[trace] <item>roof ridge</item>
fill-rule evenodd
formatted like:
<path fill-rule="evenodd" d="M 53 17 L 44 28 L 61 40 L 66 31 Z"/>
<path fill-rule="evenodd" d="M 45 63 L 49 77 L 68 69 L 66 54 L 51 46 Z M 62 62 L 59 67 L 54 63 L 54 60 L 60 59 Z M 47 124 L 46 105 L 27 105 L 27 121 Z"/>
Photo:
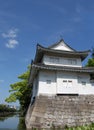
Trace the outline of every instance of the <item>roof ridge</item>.
<path fill-rule="evenodd" d="M 64 40 L 65 39 L 60 39 L 59 41 L 47 47 L 50 48 L 51 48 L 58 45 L 59 43 L 63 41 L 65 44 L 67 46 L 74 51 L 76 51 L 76 50 L 68 45 Z"/>
<path fill-rule="evenodd" d="M 37 44 L 37 48 L 40 49 L 47 49 L 52 50 L 57 52 L 60 51 L 74 53 L 72 51 L 62 50 L 54 50 L 50 48 L 42 46 L 43 45 Z M 89 49 L 88 50 L 78 51 L 74 51 L 77 53 L 90 52 L 92 51 Z"/>

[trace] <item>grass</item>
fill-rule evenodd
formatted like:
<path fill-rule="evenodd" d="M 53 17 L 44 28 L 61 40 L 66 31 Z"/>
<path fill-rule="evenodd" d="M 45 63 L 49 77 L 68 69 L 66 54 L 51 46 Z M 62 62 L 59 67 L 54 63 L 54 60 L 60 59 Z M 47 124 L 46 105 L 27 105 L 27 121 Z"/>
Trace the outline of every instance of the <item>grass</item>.
<path fill-rule="evenodd" d="M 58 128 L 60 127 L 57 128 L 53 127 L 50 129 L 48 130 L 94 130 L 94 123 L 93 123 L 89 125 L 79 126 L 75 127 L 71 127 L 65 126 L 65 128 Z M 41 129 L 36 128 L 32 128 L 32 130 L 46 130 L 48 129 L 43 129 L 39 128 Z"/>
<path fill-rule="evenodd" d="M 94 130 L 94 123 L 93 123 L 89 125 L 80 126 L 67 128 L 63 129 L 65 130 Z"/>

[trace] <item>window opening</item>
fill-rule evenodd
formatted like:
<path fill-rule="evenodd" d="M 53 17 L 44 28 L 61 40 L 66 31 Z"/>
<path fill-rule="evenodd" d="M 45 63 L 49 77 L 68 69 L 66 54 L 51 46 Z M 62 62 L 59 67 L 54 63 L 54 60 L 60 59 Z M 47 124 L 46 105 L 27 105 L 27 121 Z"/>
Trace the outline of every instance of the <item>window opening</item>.
<path fill-rule="evenodd" d="M 68 63 L 71 65 L 76 65 L 77 64 L 77 60 L 75 59 L 68 59 Z"/>
<path fill-rule="evenodd" d="M 48 84 L 51 84 L 51 80 L 46 80 L 47 85 Z"/>
<path fill-rule="evenodd" d="M 86 85 L 86 82 L 84 81 L 82 81 L 82 85 Z"/>
<path fill-rule="evenodd" d="M 50 62 L 53 63 L 59 63 L 59 58 L 57 57 L 50 57 Z"/>

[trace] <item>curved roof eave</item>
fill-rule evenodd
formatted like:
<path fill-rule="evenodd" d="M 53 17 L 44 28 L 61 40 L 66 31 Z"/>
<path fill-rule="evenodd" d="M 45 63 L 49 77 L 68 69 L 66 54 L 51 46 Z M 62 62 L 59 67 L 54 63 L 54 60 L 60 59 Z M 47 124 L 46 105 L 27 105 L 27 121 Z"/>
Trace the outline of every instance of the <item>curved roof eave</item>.
<path fill-rule="evenodd" d="M 81 51 L 70 51 L 56 50 L 48 48 L 46 48 L 42 46 L 39 44 L 37 44 L 36 53 L 34 61 L 35 64 L 37 61 L 41 61 L 40 60 L 43 56 L 44 53 L 51 53 L 59 55 L 69 55 L 80 56 L 82 60 L 82 61 L 89 55 L 90 51 L 91 50 Z"/>
<path fill-rule="evenodd" d="M 75 72 L 81 72 L 90 73 L 94 73 L 94 67 L 76 67 L 62 66 L 56 66 L 52 65 L 38 64 L 33 64 L 32 66 L 33 68 L 37 68 L 38 70 L 41 69 L 54 70 L 67 71 L 72 72 L 70 71 Z"/>
<path fill-rule="evenodd" d="M 43 70 L 56 71 L 61 71 L 72 72 L 81 73 L 85 73 L 94 74 L 94 67 L 75 67 L 61 66 L 48 65 L 40 64 L 34 64 L 33 62 L 32 67 L 32 68 L 29 80 L 29 84 L 32 84 L 35 76 L 36 76 L 39 70 Z"/>

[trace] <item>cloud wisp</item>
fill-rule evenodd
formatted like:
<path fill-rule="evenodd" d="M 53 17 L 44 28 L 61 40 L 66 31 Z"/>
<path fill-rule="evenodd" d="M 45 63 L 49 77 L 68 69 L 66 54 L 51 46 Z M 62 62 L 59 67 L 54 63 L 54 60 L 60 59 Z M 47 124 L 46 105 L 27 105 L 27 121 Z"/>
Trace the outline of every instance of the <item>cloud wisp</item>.
<path fill-rule="evenodd" d="M 3 83 L 4 81 L 5 80 L 0 80 L 0 83 Z"/>
<path fill-rule="evenodd" d="M 18 41 L 14 39 L 9 39 L 7 43 L 6 42 L 6 47 L 9 48 L 15 48 L 18 43 Z"/>
<path fill-rule="evenodd" d="M 4 45 L 8 48 L 15 48 L 19 43 L 17 39 L 18 29 L 14 28 L 16 29 L 11 29 L 6 32 L 7 33 L 2 33 L 2 37 L 7 40 L 6 44 Z"/>
<path fill-rule="evenodd" d="M 7 33 L 2 33 L 2 36 L 5 38 L 16 38 L 17 36 L 18 29 L 11 29 L 10 31 L 9 29 Z"/>

